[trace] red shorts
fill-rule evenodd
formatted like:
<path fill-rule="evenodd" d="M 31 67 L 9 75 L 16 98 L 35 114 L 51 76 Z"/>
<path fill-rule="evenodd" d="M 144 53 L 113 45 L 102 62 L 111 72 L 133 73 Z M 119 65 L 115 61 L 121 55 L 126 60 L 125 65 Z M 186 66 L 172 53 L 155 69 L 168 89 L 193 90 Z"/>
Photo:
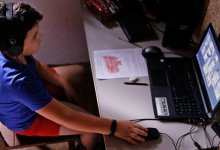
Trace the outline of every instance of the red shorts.
<path fill-rule="evenodd" d="M 29 136 L 57 136 L 59 135 L 60 125 L 52 121 L 50 121 L 50 120 L 39 115 L 37 115 L 33 123 L 32 124 L 27 130 L 23 131 L 15 132 L 18 134 Z"/>
<path fill-rule="evenodd" d="M 36 118 L 35 119 L 29 128 L 23 131 L 15 132 L 18 134 L 29 136 L 57 136 L 59 135 L 60 125 L 44 117 L 37 114 Z M 45 85 L 49 93 L 54 97 L 56 97 L 62 94 L 63 93 L 61 89 L 58 88 L 53 86 L 53 85 L 46 83 L 45 84 Z M 51 68 L 51 71 L 55 73 L 56 73 L 55 69 Z"/>

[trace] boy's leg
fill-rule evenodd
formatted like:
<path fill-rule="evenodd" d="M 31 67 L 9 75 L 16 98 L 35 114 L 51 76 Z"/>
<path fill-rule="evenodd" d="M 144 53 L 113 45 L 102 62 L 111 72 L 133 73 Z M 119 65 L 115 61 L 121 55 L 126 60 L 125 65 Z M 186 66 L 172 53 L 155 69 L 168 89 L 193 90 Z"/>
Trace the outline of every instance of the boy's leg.
<path fill-rule="evenodd" d="M 54 67 L 55 71 L 60 75 L 69 81 L 71 81 L 70 82 L 75 90 L 77 96 L 77 100 L 76 101 L 78 105 L 82 107 L 96 115 L 99 115 L 98 111 L 97 102 L 96 98 L 94 85 L 91 72 L 90 65 L 89 63 L 85 63 L 81 64 L 71 65 L 64 66 Z"/>
<path fill-rule="evenodd" d="M 74 88 L 80 88 L 82 86 L 83 82 L 83 81 L 85 78 L 86 73 L 86 69 L 83 65 L 79 65 L 78 64 L 74 65 L 70 65 L 54 67 L 53 69 L 55 69 L 58 74 L 62 76 L 62 77 L 66 79 L 72 84 Z"/>
<path fill-rule="evenodd" d="M 83 93 L 86 92 L 87 92 L 88 84 L 93 84 L 93 82 L 89 82 L 90 79 L 92 79 L 89 69 L 89 64 L 85 64 L 83 65 L 71 65 L 55 67 L 54 68 L 57 73 L 69 81 L 77 91 L 76 90 L 77 94 L 80 94 L 84 96 L 88 93 Z M 77 131 L 72 130 L 61 126 L 60 130 L 59 135 L 67 135 L 80 134 L 80 138 L 83 145 L 88 149 L 89 149 L 93 148 L 96 142 L 96 140 L 97 134 L 89 133 L 85 133 Z M 66 105 L 72 109 L 75 110 L 89 114 L 87 111 L 80 107 L 71 103 L 66 102 L 62 102 Z M 83 105 L 83 102 L 86 100 L 85 97 L 80 97 L 79 102 L 79 103 Z"/>
<path fill-rule="evenodd" d="M 86 148 L 88 150 L 93 149 L 96 143 L 97 137 L 98 134 L 93 133 L 89 133 L 83 132 L 72 130 L 63 126 L 60 127 L 59 135 L 69 135 L 80 134 L 80 139 L 82 143 Z M 87 111 L 80 107 L 71 103 L 67 102 L 63 102 L 64 104 L 74 110 L 82 112 L 89 114 L 91 114 L 87 112 Z"/>

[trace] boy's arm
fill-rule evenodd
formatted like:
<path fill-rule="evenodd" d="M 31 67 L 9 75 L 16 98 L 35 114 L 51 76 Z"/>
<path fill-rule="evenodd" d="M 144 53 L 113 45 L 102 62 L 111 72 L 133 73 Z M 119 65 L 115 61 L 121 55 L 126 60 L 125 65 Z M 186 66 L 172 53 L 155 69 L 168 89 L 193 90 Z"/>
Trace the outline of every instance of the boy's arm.
<path fill-rule="evenodd" d="M 46 65 L 42 63 L 35 59 L 36 65 L 36 66 L 38 73 L 43 80 L 51 84 L 61 88 L 64 89 L 68 84 L 66 80 L 57 74 L 53 73 L 50 68 Z"/>
<path fill-rule="evenodd" d="M 77 99 L 75 91 L 70 83 L 64 78 L 58 74 L 51 71 L 51 69 L 46 65 L 41 63 L 37 60 L 35 58 L 36 64 L 36 66 L 38 73 L 43 80 L 57 87 L 60 87 L 65 92 L 66 96 L 66 98 L 70 101 L 74 101 L 76 103 L 75 99 L 76 100 Z"/>
<path fill-rule="evenodd" d="M 40 109 L 36 111 L 39 114 L 61 125 L 74 130 L 85 132 L 98 133 L 107 135 L 110 134 L 110 130 L 112 122 L 112 120 L 110 119 L 101 118 L 90 115 L 76 111 L 75 111 L 53 98 L 47 105 Z M 144 127 L 143 127 L 133 122 L 129 121 L 118 121 L 115 134 L 118 137 L 134 144 L 138 144 L 136 143 L 138 142 L 134 140 L 143 141 L 145 140 L 139 136 L 137 135 L 145 135 L 146 137 L 147 131 Z"/>

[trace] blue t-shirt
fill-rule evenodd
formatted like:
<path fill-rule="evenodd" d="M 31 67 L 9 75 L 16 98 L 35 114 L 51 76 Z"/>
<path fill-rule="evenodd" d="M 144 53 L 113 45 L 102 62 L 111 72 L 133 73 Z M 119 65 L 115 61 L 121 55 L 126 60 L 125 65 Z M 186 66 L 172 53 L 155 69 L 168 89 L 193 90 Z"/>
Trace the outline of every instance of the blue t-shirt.
<path fill-rule="evenodd" d="M 10 129 L 14 131 L 22 131 L 26 129 L 31 125 L 34 120 L 36 115 L 35 111 L 43 107 L 47 104 L 52 100 L 52 96 L 48 93 L 45 87 L 44 83 L 39 76 L 36 69 L 35 59 L 31 56 L 26 57 L 27 65 L 17 63 L 12 61 L 8 59 L 0 52 L 0 121 Z"/>

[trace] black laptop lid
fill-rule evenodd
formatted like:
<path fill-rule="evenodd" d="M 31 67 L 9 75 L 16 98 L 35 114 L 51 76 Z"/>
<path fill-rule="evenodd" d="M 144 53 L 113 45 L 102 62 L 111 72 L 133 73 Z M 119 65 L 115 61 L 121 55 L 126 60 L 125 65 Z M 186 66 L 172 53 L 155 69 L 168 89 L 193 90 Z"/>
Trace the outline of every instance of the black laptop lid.
<path fill-rule="evenodd" d="M 215 32 L 211 24 L 210 23 L 203 37 L 195 57 L 194 60 L 197 71 L 199 73 L 198 77 L 199 77 L 205 101 L 206 101 L 208 112 L 213 116 L 216 111 L 219 107 L 220 105 L 220 50 L 219 43 L 216 37 Z"/>

